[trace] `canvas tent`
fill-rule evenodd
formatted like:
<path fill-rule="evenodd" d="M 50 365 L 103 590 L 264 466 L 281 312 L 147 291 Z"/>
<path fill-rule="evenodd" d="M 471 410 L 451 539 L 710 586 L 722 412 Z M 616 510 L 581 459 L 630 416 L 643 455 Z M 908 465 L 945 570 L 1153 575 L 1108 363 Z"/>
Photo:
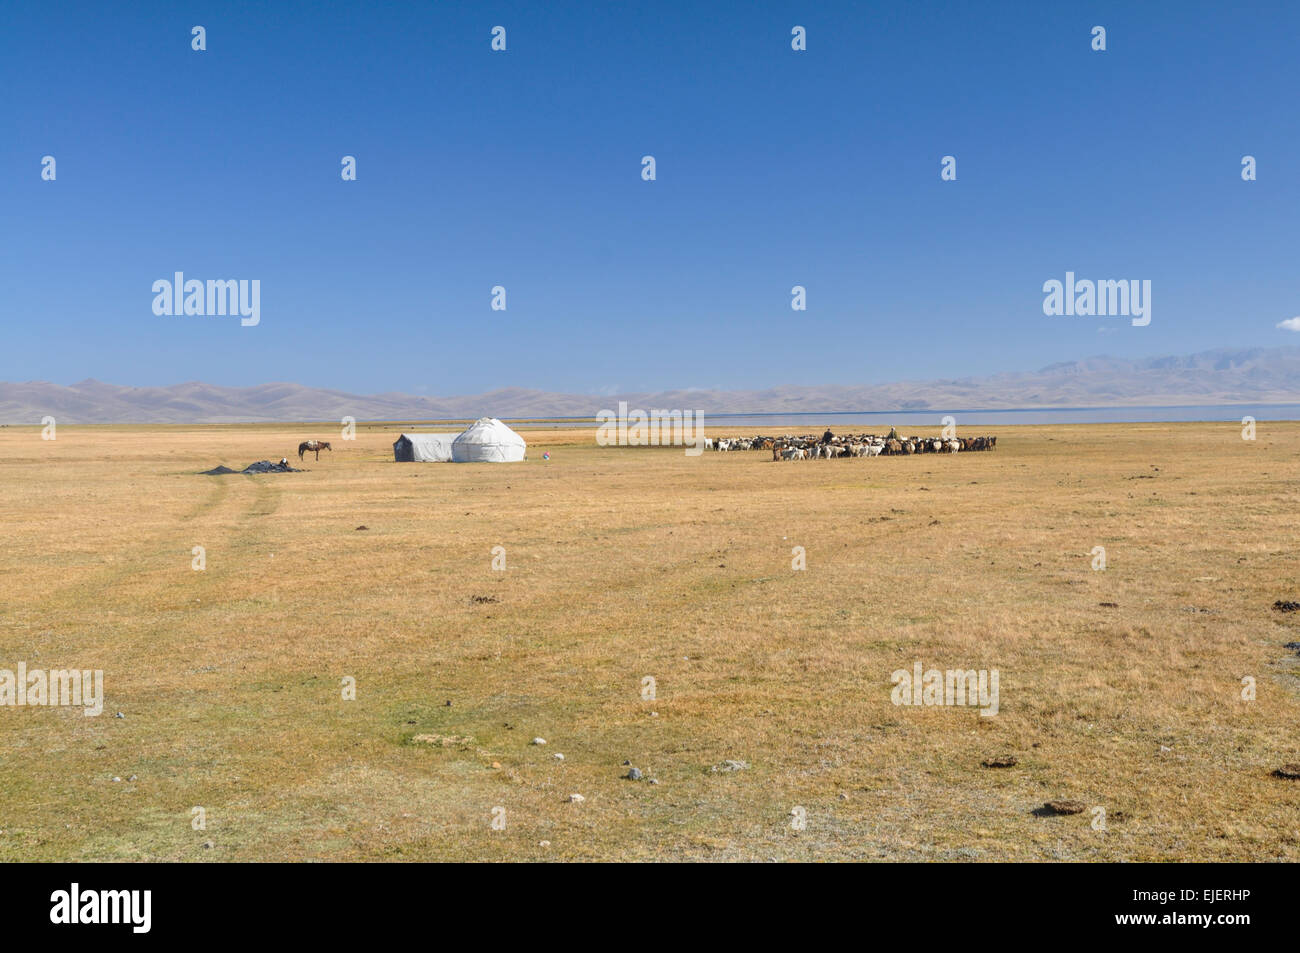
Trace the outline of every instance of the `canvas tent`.
<path fill-rule="evenodd" d="M 525 456 L 526 444 L 523 438 L 498 419 L 485 417 L 478 420 L 453 440 L 451 448 L 453 462 L 521 462 Z"/>
<path fill-rule="evenodd" d="M 402 433 L 393 446 L 395 462 L 447 462 L 452 460 L 452 444 L 458 435 L 447 433 L 416 433 L 412 434 Z"/>

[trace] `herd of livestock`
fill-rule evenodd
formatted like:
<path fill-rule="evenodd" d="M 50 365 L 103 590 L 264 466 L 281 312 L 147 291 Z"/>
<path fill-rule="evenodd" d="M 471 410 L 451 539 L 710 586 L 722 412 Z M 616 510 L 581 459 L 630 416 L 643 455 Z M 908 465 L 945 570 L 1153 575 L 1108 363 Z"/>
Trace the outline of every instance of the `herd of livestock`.
<path fill-rule="evenodd" d="M 706 439 L 704 448 L 722 452 L 748 450 L 771 450 L 773 461 L 859 457 L 992 450 L 996 448 L 996 436 L 958 437 L 902 437 L 892 431 L 889 436 L 866 434 L 827 436 L 770 436 L 711 438 Z"/>

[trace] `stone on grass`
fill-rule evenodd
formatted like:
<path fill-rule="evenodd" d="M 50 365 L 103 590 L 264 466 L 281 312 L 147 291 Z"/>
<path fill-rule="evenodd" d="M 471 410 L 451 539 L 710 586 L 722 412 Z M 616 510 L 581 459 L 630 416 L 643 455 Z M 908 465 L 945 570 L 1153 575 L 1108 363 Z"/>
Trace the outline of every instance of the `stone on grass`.
<path fill-rule="evenodd" d="M 727 773 L 740 771 L 748 769 L 750 766 L 746 761 L 728 759 L 714 766 L 710 769 L 712 773 Z"/>

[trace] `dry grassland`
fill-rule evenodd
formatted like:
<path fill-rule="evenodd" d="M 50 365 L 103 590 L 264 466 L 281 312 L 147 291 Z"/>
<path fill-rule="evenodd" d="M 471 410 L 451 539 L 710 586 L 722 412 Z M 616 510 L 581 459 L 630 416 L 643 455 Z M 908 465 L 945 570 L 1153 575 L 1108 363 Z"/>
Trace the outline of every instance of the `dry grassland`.
<path fill-rule="evenodd" d="M 1300 860 L 1300 783 L 1272 776 L 1280 764 L 1300 761 L 1300 659 L 1283 645 L 1300 639 L 1300 617 L 1272 610 L 1275 599 L 1299 599 L 1300 424 L 1263 424 L 1253 444 L 1232 423 L 999 428 L 996 452 L 777 464 L 764 451 L 687 457 L 679 450 L 596 448 L 593 431 L 529 431 L 529 461 L 514 465 L 392 464 L 390 445 L 400 427 L 360 427 L 352 443 L 329 427 L 60 427 L 56 441 L 41 441 L 39 428 L 0 429 L 0 667 L 104 669 L 107 708 L 97 719 L 69 708 L 0 708 L 0 860 L 834 859 L 839 860 Z M 891 673 L 919 662 L 940 668 L 1000 670 L 1000 712 L 891 704 Z M 309 436 L 332 440 L 335 450 L 300 474 L 209 477 L 195 471 L 281 457 Z M 1034 813 L 1050 799 L 1080 800 L 1090 809 L 1072 817 Z M 984 769 L 982 759 L 1014 754 L 1015 768 Z M 807 571 L 791 571 L 792 546 L 806 548 Z M 748 762 L 747 771 L 710 772 L 727 758 Z M 191 570 L 192 547 L 206 547 L 206 571 Z M 507 571 L 492 570 L 492 547 L 506 547 Z M 191 829 L 191 807 L 206 809 L 207 830 Z M 1241 699 L 1243 677 L 1257 680 L 1257 700 Z M 1090 550 L 1101 545 L 1108 568 L 1092 571 Z M 806 808 L 806 830 L 791 829 L 793 807 Z M 1107 809 L 1106 831 L 1092 829 L 1094 806 Z M 343 677 L 356 678 L 356 701 L 342 699 Z M 655 678 L 657 698 L 641 699 L 642 677 Z M 648 780 L 623 780 L 628 759 Z"/>

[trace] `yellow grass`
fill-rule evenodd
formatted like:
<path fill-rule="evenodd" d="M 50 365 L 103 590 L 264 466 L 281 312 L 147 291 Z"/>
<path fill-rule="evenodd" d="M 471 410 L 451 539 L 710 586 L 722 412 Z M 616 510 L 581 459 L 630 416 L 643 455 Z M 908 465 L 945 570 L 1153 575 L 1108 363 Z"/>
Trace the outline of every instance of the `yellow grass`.
<path fill-rule="evenodd" d="M 680 450 L 597 448 L 593 431 L 529 431 L 529 461 L 514 465 L 392 464 L 393 427 L 361 427 L 352 443 L 326 427 L 62 428 L 51 442 L 36 428 L 0 428 L 0 667 L 104 669 L 107 709 L 96 719 L 70 708 L 0 708 L 0 858 L 152 860 L 451 859 L 1300 860 L 1300 783 L 1271 776 L 1282 763 L 1300 761 L 1300 661 L 1283 644 L 1300 639 L 1300 618 L 1271 610 L 1275 599 L 1298 599 L 1300 424 L 1263 424 L 1253 444 L 1232 423 L 999 428 L 996 452 L 778 464 L 763 452 L 685 456 Z M 1000 714 L 981 718 L 973 708 L 894 706 L 890 674 L 919 662 L 939 668 L 1000 670 Z M 336 446 L 303 474 L 207 477 L 195 471 L 283 456 L 311 436 Z M 1048 817 L 1033 812 L 1055 798 L 1085 802 L 1085 814 Z M 623 781 L 625 759 L 659 783 Z M 984 757 L 1017 756 L 1012 769 L 981 768 Z M 748 771 L 710 773 L 725 758 L 749 762 Z M 806 548 L 807 571 L 791 571 L 792 546 Z M 505 546 L 507 571 L 492 570 L 492 547 Z M 192 570 L 192 547 L 206 547 L 206 571 Z M 1093 572 L 1091 549 L 1106 548 L 1107 569 Z M 1257 701 L 1240 698 L 1245 676 L 1257 680 Z M 207 830 L 191 829 L 193 806 L 206 809 Z M 791 829 L 793 807 L 806 808 L 806 830 Z M 641 699 L 642 677 L 656 679 L 657 698 Z M 343 677 L 356 678 L 356 701 L 342 699 Z M 1107 810 L 1106 831 L 1091 827 L 1096 806 Z"/>

